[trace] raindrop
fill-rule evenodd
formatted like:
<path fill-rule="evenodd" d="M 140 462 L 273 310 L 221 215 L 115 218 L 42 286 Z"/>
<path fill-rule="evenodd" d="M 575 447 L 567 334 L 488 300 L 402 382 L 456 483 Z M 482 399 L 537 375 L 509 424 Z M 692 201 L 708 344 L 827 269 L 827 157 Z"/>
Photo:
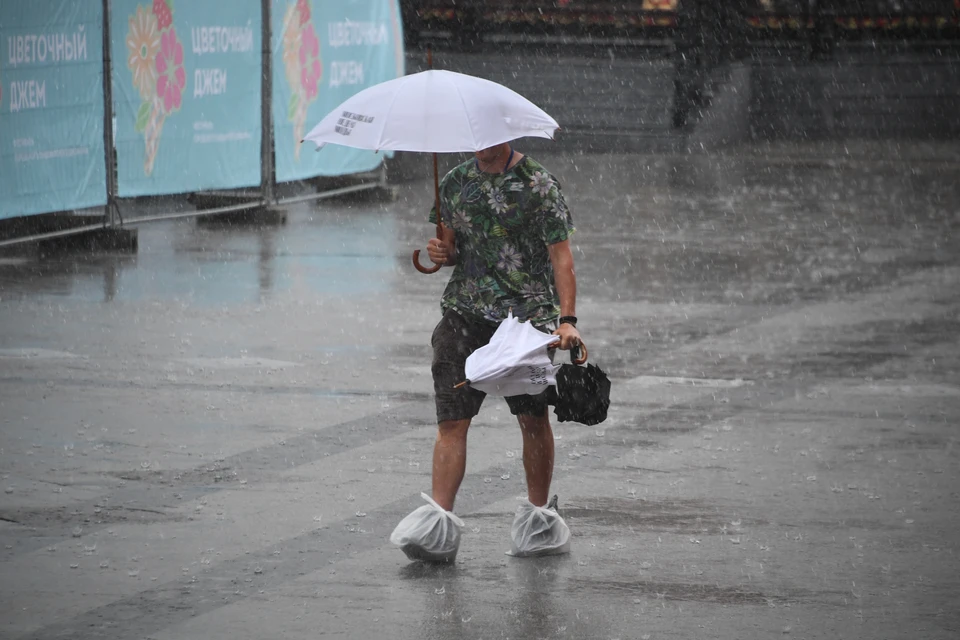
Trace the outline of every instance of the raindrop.
<path fill-rule="evenodd" d="M 259 566 L 256 566 L 254 569 L 254 573 L 258 575 L 263 573 L 263 568 Z"/>
<path fill-rule="evenodd" d="M 501 474 L 500 478 L 503 480 L 507 480 L 510 479 L 510 474 L 508 473 L 503 473 L 505 474 Z"/>
<path fill-rule="evenodd" d="M 106 560 L 99 562 L 99 566 L 101 569 L 105 569 L 109 567 L 109 562 Z"/>
<path fill-rule="evenodd" d="M 72 536 L 75 537 L 80 537 L 82 534 L 82 527 L 78 526 L 72 530 Z"/>
<path fill-rule="evenodd" d="M 70 566 L 71 569 L 75 569 L 79 567 L 79 564 L 75 563 L 71 563 Z"/>

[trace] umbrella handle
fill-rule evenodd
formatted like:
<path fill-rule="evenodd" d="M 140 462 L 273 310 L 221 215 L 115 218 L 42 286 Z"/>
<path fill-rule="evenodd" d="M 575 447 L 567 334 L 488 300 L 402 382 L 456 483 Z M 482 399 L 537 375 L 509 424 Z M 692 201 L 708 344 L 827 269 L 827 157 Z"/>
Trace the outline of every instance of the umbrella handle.
<path fill-rule="evenodd" d="M 418 249 L 413 252 L 413 263 L 415 267 L 420 273 L 427 274 L 431 274 L 436 272 L 443 266 L 440 264 L 436 264 L 432 267 L 425 267 L 420 264 L 419 260 L 420 250 Z"/>
<path fill-rule="evenodd" d="M 443 238 L 444 226 L 441 219 L 441 213 L 439 189 L 438 166 L 437 154 L 433 153 L 433 172 L 434 184 L 435 208 L 437 219 L 436 232 L 436 236 L 439 240 Z M 420 264 L 419 259 L 420 249 L 414 251 L 413 256 L 413 263 L 418 272 L 425 274 L 431 274 L 436 272 L 443 266 L 440 264 L 436 264 L 432 267 L 425 267 Z M 432 68 L 432 50 L 428 47 L 428 61 Z"/>
<path fill-rule="evenodd" d="M 588 350 L 585 344 L 581 341 L 578 346 L 571 350 L 571 362 L 576 365 L 582 365 L 586 363 L 588 359 Z M 574 358 L 574 352 L 579 353 L 579 357 Z"/>

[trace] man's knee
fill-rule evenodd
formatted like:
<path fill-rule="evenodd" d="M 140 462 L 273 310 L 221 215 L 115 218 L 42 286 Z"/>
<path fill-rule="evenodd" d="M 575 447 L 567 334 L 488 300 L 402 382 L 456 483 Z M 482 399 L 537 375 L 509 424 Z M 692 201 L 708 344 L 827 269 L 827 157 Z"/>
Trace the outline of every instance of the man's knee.
<path fill-rule="evenodd" d="M 460 420 L 451 420 L 441 421 L 438 426 L 438 431 L 437 440 L 445 442 L 452 441 L 465 440 L 471 421 L 470 419 L 462 419 Z"/>
<path fill-rule="evenodd" d="M 544 409 L 542 415 L 522 414 L 517 416 L 518 422 L 522 430 L 531 435 L 535 436 L 550 431 L 551 427 L 548 412 Z"/>

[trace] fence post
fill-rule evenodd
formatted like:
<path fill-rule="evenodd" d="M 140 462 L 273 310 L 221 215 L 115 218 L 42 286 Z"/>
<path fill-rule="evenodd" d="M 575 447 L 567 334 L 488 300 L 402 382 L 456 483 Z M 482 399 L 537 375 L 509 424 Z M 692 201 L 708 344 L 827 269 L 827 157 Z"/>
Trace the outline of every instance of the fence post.
<path fill-rule="evenodd" d="M 103 17 L 103 85 L 104 107 L 104 130 L 103 135 L 104 143 L 106 186 L 105 224 L 111 226 L 115 225 L 114 213 L 120 214 L 116 200 L 117 196 L 116 161 L 114 146 L 113 125 L 111 60 L 110 7 L 110 0 L 103 0 Z"/>
<path fill-rule="evenodd" d="M 262 48 L 261 101 L 261 194 L 267 206 L 272 206 L 275 202 L 274 148 L 273 140 L 272 103 L 272 49 L 271 0 L 261 0 L 262 26 L 261 30 Z"/>

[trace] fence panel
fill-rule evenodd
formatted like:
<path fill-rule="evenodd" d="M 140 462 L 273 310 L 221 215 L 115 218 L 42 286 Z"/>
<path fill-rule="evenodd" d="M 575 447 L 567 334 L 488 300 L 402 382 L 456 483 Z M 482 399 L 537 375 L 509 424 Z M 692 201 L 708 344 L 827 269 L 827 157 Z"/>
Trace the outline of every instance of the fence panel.
<path fill-rule="evenodd" d="M 325 2 L 305 0 L 272 0 L 273 115 L 277 182 L 283 182 L 318 176 L 334 176 L 367 171 L 377 167 L 383 157 L 372 152 L 331 145 L 317 153 L 312 143 L 301 144 L 302 137 L 328 113 L 349 97 L 361 89 L 404 75 L 403 38 L 397 0 L 372 0 L 368 2 Z"/>
<path fill-rule="evenodd" d="M 33 0 L 29 2 L 0 2 L 0 42 L 5 46 L 0 52 L 0 219 L 103 205 L 106 201 L 103 131 L 104 115 L 103 90 L 103 25 L 102 0 Z"/>
<path fill-rule="evenodd" d="M 261 0 L 196 0 L 172 3 L 167 0 L 112 0 L 111 9 L 112 84 L 118 169 L 118 193 L 121 197 L 176 193 L 260 185 L 261 135 Z"/>

